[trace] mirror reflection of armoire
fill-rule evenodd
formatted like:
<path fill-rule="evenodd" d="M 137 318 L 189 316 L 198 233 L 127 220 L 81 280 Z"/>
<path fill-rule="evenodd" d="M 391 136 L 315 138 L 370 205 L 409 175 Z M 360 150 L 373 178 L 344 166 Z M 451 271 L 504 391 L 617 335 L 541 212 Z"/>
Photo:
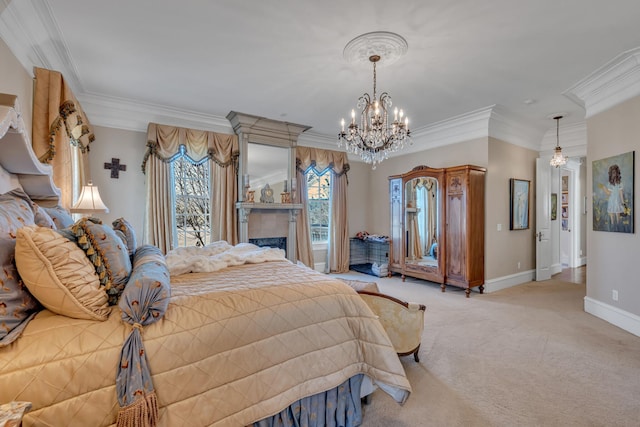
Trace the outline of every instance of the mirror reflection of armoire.
<path fill-rule="evenodd" d="M 484 178 L 486 169 L 470 165 L 440 169 L 418 166 L 406 173 L 389 177 L 391 231 L 390 236 L 389 273 L 400 273 L 403 280 L 408 276 L 439 283 L 444 293 L 447 284 L 464 288 L 468 298 L 472 287 L 478 286 L 481 294 L 484 289 Z"/>

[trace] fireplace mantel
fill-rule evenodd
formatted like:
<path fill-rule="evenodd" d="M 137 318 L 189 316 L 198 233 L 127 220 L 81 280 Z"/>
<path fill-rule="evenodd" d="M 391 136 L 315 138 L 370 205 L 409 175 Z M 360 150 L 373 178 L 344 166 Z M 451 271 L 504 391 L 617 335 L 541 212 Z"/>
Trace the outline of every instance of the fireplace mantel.
<path fill-rule="evenodd" d="M 296 222 L 298 214 L 304 206 L 302 204 L 264 203 L 237 202 L 235 207 L 238 209 L 239 229 L 239 242 L 246 243 L 251 238 L 282 237 L 287 237 L 287 258 L 293 262 L 296 262 L 296 245 L 297 241 L 296 234 Z"/>

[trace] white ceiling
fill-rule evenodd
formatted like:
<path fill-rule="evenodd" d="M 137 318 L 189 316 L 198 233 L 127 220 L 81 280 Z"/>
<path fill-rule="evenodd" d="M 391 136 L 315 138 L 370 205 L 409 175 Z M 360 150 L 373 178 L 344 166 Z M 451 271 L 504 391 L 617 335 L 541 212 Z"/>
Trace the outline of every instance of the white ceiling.
<path fill-rule="evenodd" d="M 140 109 L 162 107 L 177 112 L 223 121 L 230 110 L 311 126 L 311 132 L 334 139 L 342 117 L 347 117 L 361 94 L 372 90 L 372 67 L 367 64 L 350 64 L 343 59 L 343 48 L 354 36 L 378 30 L 398 33 L 408 41 L 408 53 L 393 64 L 378 67 L 378 92 L 388 91 L 396 105 L 405 108 L 414 132 L 446 119 L 495 105 L 543 132 L 556 126 L 550 116 L 565 112 L 565 124 L 584 121 L 585 110 L 562 93 L 624 51 L 640 46 L 640 0 L 400 0 L 395 2 L 375 0 L 277 0 L 180 0 L 109 0 L 0 0 L 6 7 L 0 25 L 19 25 L 8 20 L 17 17 L 30 34 L 28 41 L 5 40 L 13 50 L 21 43 L 30 45 L 32 64 L 62 71 L 94 124 L 109 124 L 90 107 L 101 103 L 138 105 Z"/>

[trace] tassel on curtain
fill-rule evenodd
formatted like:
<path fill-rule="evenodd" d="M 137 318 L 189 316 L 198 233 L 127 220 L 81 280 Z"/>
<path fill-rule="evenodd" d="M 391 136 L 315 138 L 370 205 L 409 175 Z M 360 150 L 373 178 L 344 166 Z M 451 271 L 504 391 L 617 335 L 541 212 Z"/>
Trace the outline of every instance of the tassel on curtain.
<path fill-rule="evenodd" d="M 305 173 L 310 166 L 321 172 L 329 167 L 332 172 L 331 226 L 328 249 L 327 264 L 330 272 L 348 272 L 349 256 L 349 245 L 347 221 L 347 190 L 348 180 L 347 173 L 350 169 L 346 153 L 309 147 L 298 147 L 296 149 L 296 162 L 298 181 L 306 183 Z M 298 258 L 304 260 L 313 259 L 309 225 L 307 221 L 300 218 L 298 222 L 302 223 L 298 229 L 298 245 L 299 249 Z M 303 234 L 308 237 L 309 243 L 307 248 L 302 245 L 300 239 Z M 306 210 L 306 192 L 301 195 Z M 305 249 L 308 253 L 304 253 Z"/>
<path fill-rule="evenodd" d="M 60 188 L 62 193 L 60 202 L 63 207 L 70 208 L 73 203 L 74 194 L 79 194 L 81 188 L 89 174 L 89 163 L 88 158 L 89 146 L 95 139 L 90 123 L 78 101 L 60 72 L 34 67 L 35 85 L 34 91 L 32 144 L 36 155 L 41 162 L 51 164 L 53 168 L 53 176 L 55 184 Z M 78 162 L 76 172 L 79 176 L 74 176 L 74 162 Z"/>
<path fill-rule="evenodd" d="M 211 173 L 212 204 L 211 208 L 212 240 L 224 240 L 234 245 L 237 243 L 237 213 L 234 205 L 238 198 L 236 182 L 239 152 L 237 135 L 223 134 L 213 132 L 149 123 L 147 137 L 147 150 L 143 159 L 142 170 L 146 175 L 146 206 L 144 236 L 144 242 L 157 246 L 165 253 L 172 249 L 172 232 L 173 228 L 171 210 L 171 184 L 170 162 L 179 151 L 181 146 L 185 146 L 186 154 L 197 163 L 205 158 L 209 158 L 212 166 Z"/>

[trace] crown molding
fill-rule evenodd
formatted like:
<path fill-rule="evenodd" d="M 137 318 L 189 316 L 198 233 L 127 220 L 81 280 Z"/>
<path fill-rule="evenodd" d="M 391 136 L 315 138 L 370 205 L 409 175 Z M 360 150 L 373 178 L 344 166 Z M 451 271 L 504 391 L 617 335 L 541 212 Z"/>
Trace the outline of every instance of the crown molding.
<path fill-rule="evenodd" d="M 563 94 L 576 103 L 585 108 L 587 118 L 604 111 L 640 94 L 640 47 L 622 53 L 567 90 Z"/>
<path fill-rule="evenodd" d="M 450 118 L 416 129 L 412 133 L 412 139 L 413 143 L 404 149 L 401 154 L 411 153 L 448 145 L 479 138 L 487 137 L 488 133 L 489 122 L 494 105 L 493 105 Z"/>
<path fill-rule="evenodd" d="M 540 142 L 543 136 L 544 130 L 532 125 L 524 119 L 515 115 L 499 105 L 495 105 L 491 112 L 491 117 L 489 123 L 488 136 L 519 146 L 536 151 L 540 150 Z"/>
<path fill-rule="evenodd" d="M 48 2 L 44 0 L 40 1 L 14 1 L 2 0 L 5 5 L 5 9 L 0 16 L 0 36 L 11 49 L 13 53 L 28 73 L 33 77 L 33 67 L 40 67 L 61 72 L 65 79 L 75 94 L 83 92 L 83 87 L 76 68 Z"/>
<path fill-rule="evenodd" d="M 78 98 L 92 124 L 95 125 L 126 130 L 146 132 L 150 122 L 182 127 L 192 128 L 230 134 L 234 134 L 230 122 L 224 117 L 185 110 L 155 104 L 135 102 L 128 99 L 90 94 L 81 94 Z"/>

